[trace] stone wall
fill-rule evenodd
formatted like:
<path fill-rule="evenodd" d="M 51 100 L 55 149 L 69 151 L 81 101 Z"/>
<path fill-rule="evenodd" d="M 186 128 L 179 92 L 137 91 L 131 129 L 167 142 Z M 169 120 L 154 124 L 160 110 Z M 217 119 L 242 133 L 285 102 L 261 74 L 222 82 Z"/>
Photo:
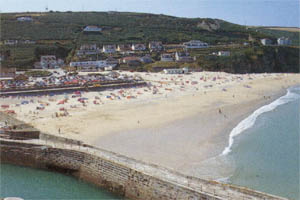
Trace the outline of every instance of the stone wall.
<path fill-rule="evenodd" d="M 58 171 L 70 173 L 79 178 L 97 185 L 123 197 L 134 199 L 203 199 L 207 200 L 236 199 L 282 199 L 277 197 L 247 189 L 205 180 L 185 176 L 171 170 L 148 164 L 125 157 L 114 153 L 85 146 L 79 146 L 73 147 L 67 145 L 62 148 L 57 148 L 50 144 L 42 146 L 41 142 L 34 144 L 24 141 L 4 141 L 0 141 L 1 162 L 27 166 L 45 169 L 55 169 Z"/>

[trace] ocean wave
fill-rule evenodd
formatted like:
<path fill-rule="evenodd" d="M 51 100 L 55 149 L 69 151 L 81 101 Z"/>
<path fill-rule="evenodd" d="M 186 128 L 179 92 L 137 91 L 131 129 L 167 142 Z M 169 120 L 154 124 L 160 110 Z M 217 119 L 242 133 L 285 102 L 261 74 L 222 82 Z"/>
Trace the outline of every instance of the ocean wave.
<path fill-rule="evenodd" d="M 281 97 L 269 104 L 262 107 L 255 111 L 248 117 L 239 123 L 231 132 L 229 138 L 229 144 L 223 151 L 221 155 L 226 155 L 230 153 L 231 151 L 232 146 L 234 142 L 234 138 L 239 135 L 246 130 L 250 128 L 254 125 L 256 120 L 258 116 L 266 112 L 272 111 L 273 110 L 277 107 L 284 104 L 294 101 L 300 98 L 300 95 L 294 92 L 299 90 L 300 88 L 292 88 L 288 89 L 287 94 Z"/>

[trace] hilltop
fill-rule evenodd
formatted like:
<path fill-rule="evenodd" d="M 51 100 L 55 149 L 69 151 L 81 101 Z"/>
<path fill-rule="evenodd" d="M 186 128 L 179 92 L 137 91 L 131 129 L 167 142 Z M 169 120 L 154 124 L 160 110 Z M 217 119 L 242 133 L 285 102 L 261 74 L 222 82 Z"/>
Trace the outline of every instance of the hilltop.
<path fill-rule="evenodd" d="M 62 40 L 82 42 L 117 43 L 140 42 L 145 42 L 153 40 L 158 40 L 167 43 L 177 43 L 194 39 L 199 39 L 212 44 L 220 42 L 231 42 L 243 40 L 247 40 L 249 32 L 259 37 L 263 37 L 263 35 L 249 30 L 242 26 L 217 19 L 197 18 L 193 19 L 187 18 L 181 18 L 163 15 L 122 12 L 50 12 L 48 13 L 6 13 L 1 14 L 1 40 L 14 39 L 49 40 Z M 82 34 L 83 28 L 89 25 L 94 25 L 104 28 L 100 37 L 96 37 L 91 35 L 87 36 Z M 25 23 L 15 20 L 20 16 L 31 16 L 34 21 Z"/>

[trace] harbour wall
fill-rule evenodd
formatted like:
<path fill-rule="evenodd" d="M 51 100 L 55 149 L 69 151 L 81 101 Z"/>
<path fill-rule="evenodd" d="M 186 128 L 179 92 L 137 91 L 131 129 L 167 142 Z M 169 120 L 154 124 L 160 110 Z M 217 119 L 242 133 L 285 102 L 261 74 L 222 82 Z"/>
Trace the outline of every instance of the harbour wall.
<path fill-rule="evenodd" d="M 48 140 L 24 141 L 0 140 L 1 162 L 31 167 L 57 171 L 73 175 L 83 180 L 97 185 L 123 197 L 131 199 L 201 199 L 210 200 L 233 199 L 284 199 L 245 188 L 200 179 L 183 175 L 169 169 L 135 160 L 118 154 L 90 146 L 71 140 L 51 136 L 47 137 L 46 133 L 41 137 Z"/>

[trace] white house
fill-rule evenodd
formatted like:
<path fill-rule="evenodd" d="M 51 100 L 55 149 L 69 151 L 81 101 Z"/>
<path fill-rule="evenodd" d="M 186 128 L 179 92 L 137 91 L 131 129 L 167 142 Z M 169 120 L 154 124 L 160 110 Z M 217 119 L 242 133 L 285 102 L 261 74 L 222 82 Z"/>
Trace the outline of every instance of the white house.
<path fill-rule="evenodd" d="M 161 54 L 161 61 L 166 62 L 170 62 L 174 61 L 173 55 L 171 54 Z"/>
<path fill-rule="evenodd" d="M 100 28 L 96 26 L 86 26 L 83 31 L 86 32 L 98 32 L 102 31 L 102 28 Z"/>
<path fill-rule="evenodd" d="M 270 39 L 266 38 L 262 39 L 261 38 L 261 42 L 264 46 L 268 45 L 271 45 L 272 43 L 272 41 Z"/>
<path fill-rule="evenodd" d="M 183 42 L 184 47 L 188 49 L 191 48 L 207 48 L 208 46 L 208 44 L 200 41 L 198 40 L 191 40 L 191 41 L 184 43 Z"/>
<path fill-rule="evenodd" d="M 230 56 L 230 52 L 228 51 L 219 51 L 218 54 L 218 56 Z"/>
<path fill-rule="evenodd" d="M 108 71 L 112 71 L 113 70 L 113 66 L 108 66 L 103 68 L 105 69 L 103 70 Z"/>
<path fill-rule="evenodd" d="M 279 37 L 277 41 L 278 45 L 291 45 L 291 40 L 289 38 L 281 37 L 280 39 Z"/>
<path fill-rule="evenodd" d="M 173 69 L 165 69 L 162 71 L 166 74 L 187 74 L 189 72 L 188 68 L 183 68 L 175 69 L 177 68 Z"/>
<path fill-rule="evenodd" d="M 132 49 L 134 51 L 142 51 L 146 50 L 146 46 L 143 44 L 132 44 L 131 50 Z"/>
<path fill-rule="evenodd" d="M 161 51 L 163 48 L 162 42 L 157 41 L 153 41 L 149 43 L 149 47 L 150 51 Z"/>
<path fill-rule="evenodd" d="M 20 16 L 22 17 L 17 17 L 17 21 L 23 22 L 26 21 L 33 21 L 32 17 L 30 16 Z"/>
<path fill-rule="evenodd" d="M 104 54 L 105 53 L 115 53 L 116 51 L 116 45 L 104 45 L 102 50 Z"/>
<path fill-rule="evenodd" d="M 193 60 L 191 56 L 190 56 L 188 52 L 176 52 L 175 56 L 175 60 L 178 62 L 192 62 Z"/>

